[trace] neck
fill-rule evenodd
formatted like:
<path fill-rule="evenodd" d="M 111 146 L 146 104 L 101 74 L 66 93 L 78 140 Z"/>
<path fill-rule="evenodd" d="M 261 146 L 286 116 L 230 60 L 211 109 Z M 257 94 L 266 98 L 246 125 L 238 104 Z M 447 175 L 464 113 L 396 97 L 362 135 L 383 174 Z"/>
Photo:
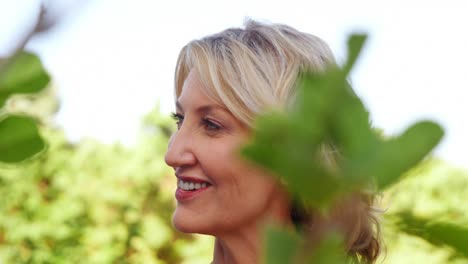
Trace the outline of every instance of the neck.
<path fill-rule="evenodd" d="M 238 232 L 237 234 L 233 234 L 216 237 L 214 251 L 214 257 L 213 264 L 226 264 L 249 263 L 258 263 L 259 258 L 258 257 L 260 250 L 260 240 L 261 236 L 258 234 L 258 230 L 254 230 L 251 232 Z"/>
<path fill-rule="evenodd" d="M 216 235 L 213 264 L 233 264 L 256 263 L 261 263 L 261 258 L 263 241 L 262 237 L 263 231 L 263 227 L 267 224 L 277 224 L 285 226 L 292 226 L 289 213 L 290 208 L 288 203 L 280 202 L 270 204 L 272 205 L 267 208 L 263 217 L 257 218 L 257 220 L 249 222 L 233 231 Z"/>

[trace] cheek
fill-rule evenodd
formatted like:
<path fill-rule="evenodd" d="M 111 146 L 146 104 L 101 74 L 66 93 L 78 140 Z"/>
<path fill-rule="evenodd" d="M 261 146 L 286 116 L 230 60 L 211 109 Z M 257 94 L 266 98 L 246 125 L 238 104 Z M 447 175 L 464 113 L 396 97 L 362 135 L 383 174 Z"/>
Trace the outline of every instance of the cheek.
<path fill-rule="evenodd" d="M 229 189 L 233 197 L 231 197 L 234 201 L 238 201 L 247 204 L 256 205 L 265 203 L 265 202 L 274 190 L 276 186 L 276 180 L 271 176 L 257 166 L 241 157 L 238 148 L 241 144 L 240 143 L 233 146 L 228 147 L 218 151 L 218 152 L 211 157 L 217 163 L 214 167 L 217 171 L 220 188 Z"/>
<path fill-rule="evenodd" d="M 247 219 L 260 216 L 263 214 L 267 213 L 272 201 L 274 201 L 273 196 L 277 187 L 276 180 L 259 169 L 255 167 L 247 165 L 243 162 L 239 163 L 233 165 L 233 173 L 229 176 L 232 176 L 225 182 L 230 186 L 220 186 L 220 189 L 229 190 L 230 195 L 225 195 L 226 205 L 229 205 L 233 212 L 239 219 L 243 218 Z"/>
<path fill-rule="evenodd" d="M 238 192 L 241 199 L 246 201 L 245 203 L 259 206 L 266 205 L 275 189 L 276 186 L 274 178 L 258 172 L 250 170 L 245 172 L 245 174 L 237 175 L 236 179 L 238 188 Z"/>
<path fill-rule="evenodd" d="M 235 145 L 230 142 L 214 144 L 205 144 L 199 149 L 201 150 L 198 156 L 199 158 L 200 165 L 206 176 L 212 179 L 215 184 L 234 184 L 231 182 L 228 181 L 235 181 L 235 175 L 240 173 L 242 169 L 242 164 L 240 154 L 238 154 L 238 149 L 240 145 Z"/>
<path fill-rule="evenodd" d="M 244 160 L 238 153 L 240 142 L 227 141 L 205 142 L 201 138 L 198 142 L 197 155 L 198 164 L 194 171 L 202 174 L 215 184 L 213 190 L 192 203 L 184 205 L 178 205 L 173 217 L 173 224 L 179 231 L 192 233 L 193 232 L 213 235 L 224 230 L 232 230 L 256 220 L 269 213 L 269 209 L 274 200 L 274 194 L 277 187 L 276 180 L 257 167 Z"/>

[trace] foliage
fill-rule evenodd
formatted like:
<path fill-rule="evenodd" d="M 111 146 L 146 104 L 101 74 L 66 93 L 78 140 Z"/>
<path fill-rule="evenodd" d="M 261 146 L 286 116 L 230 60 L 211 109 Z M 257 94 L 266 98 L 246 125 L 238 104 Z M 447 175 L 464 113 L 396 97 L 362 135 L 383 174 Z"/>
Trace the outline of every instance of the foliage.
<path fill-rule="evenodd" d="M 41 151 L 44 147 L 44 143 L 41 138 L 36 127 L 36 123 L 30 118 L 23 116 L 9 116 L 0 121 L 0 159 L 4 162 L 14 162 L 23 160 L 23 159 Z"/>
<path fill-rule="evenodd" d="M 134 148 L 126 148 L 117 144 L 113 145 L 104 145 L 92 140 L 87 140 L 74 144 L 68 143 L 61 131 L 42 126 L 41 131 L 49 143 L 49 147 L 45 153 L 35 159 L 17 166 L 4 167 L 0 169 L 0 238 L 0 261 L 7 263 L 182 263 L 205 263 L 212 246 L 206 243 L 200 244 L 201 238 L 176 232 L 171 226 L 170 220 L 174 205 L 173 192 L 175 188 L 174 176 L 163 162 L 163 156 L 167 142 L 167 136 L 161 131 L 173 129 L 168 126 L 168 119 L 156 118 L 160 124 L 149 123 L 155 117 L 148 117 L 140 143 Z"/>
<path fill-rule="evenodd" d="M 0 58 L 0 158 L 0 162 L 14 163 L 23 161 L 34 156 L 44 149 L 46 144 L 39 134 L 35 119 L 28 116 L 11 115 L 4 107 L 8 100 L 15 94 L 35 94 L 45 89 L 50 81 L 50 76 L 44 68 L 38 56 L 32 53 L 24 51 L 25 46 L 32 37 L 38 34 L 43 33 L 51 29 L 57 23 L 57 17 L 50 16 L 45 4 L 41 3 L 38 16 L 36 22 L 33 27 L 17 45 L 12 54 L 6 58 Z"/>
<path fill-rule="evenodd" d="M 13 114 L 7 110 L 14 94 L 22 93 L 32 97 L 49 85 L 50 78 L 36 55 L 22 51 L 23 43 L 15 54 L 7 59 L 0 58 L 0 162 L 21 164 L 0 166 L 0 263 L 206 263 L 212 251 L 212 239 L 178 233 L 171 227 L 170 220 L 174 205 L 173 192 L 175 181 L 172 174 L 162 162 L 168 138 L 172 131 L 168 119 L 156 110 L 146 117 L 140 143 L 131 149 L 120 145 L 105 145 L 92 140 L 85 140 L 76 144 L 69 143 L 61 131 L 48 126 L 36 109 L 21 109 L 22 114 Z M 412 242 L 424 249 L 427 256 L 418 258 L 428 264 L 427 257 L 437 251 L 439 263 L 463 263 L 468 259 L 468 233 L 465 201 L 468 197 L 468 172 L 451 173 L 449 178 L 436 169 L 446 166 L 431 162 L 427 171 L 413 171 L 411 176 L 397 184 L 406 171 L 421 161 L 440 139 L 443 132 L 437 124 L 428 121 L 416 123 L 399 136 L 385 139 L 370 126 L 369 114 L 346 80 L 364 42 L 365 36 L 350 37 L 348 60 L 342 68 L 333 68 L 322 74 L 305 73 L 299 84 L 298 107 L 288 114 L 271 113 L 258 119 L 254 141 L 243 150 L 245 155 L 280 175 L 292 192 L 312 206 L 322 208 L 324 212 L 336 198 L 349 192 L 375 187 L 379 190 L 388 190 L 386 195 L 393 202 L 384 222 L 384 231 L 389 250 L 388 263 L 413 263 L 417 252 L 412 250 Z M 342 248 L 342 237 L 336 233 L 329 234 L 310 252 L 307 237 L 277 228 L 269 228 L 267 234 L 265 263 L 347 263 Z M 323 154 L 338 150 L 341 154 L 333 165 L 322 161 Z M 47 28 L 40 18 L 30 36 Z M 46 99 L 46 113 L 56 110 L 57 105 Z M 41 155 L 30 158 L 44 149 L 45 143 L 44 136 L 49 148 Z"/>
<path fill-rule="evenodd" d="M 321 208 L 324 213 L 338 197 L 358 191 L 368 191 L 372 187 L 382 190 L 397 182 L 403 174 L 417 164 L 437 145 L 443 134 L 443 130 L 438 124 L 428 121 L 419 122 L 411 126 L 399 136 L 386 139 L 381 137 L 370 125 L 369 114 L 360 100 L 353 92 L 347 80 L 347 76 L 357 58 L 366 38 L 364 35 L 352 35 L 348 42 L 348 58 L 343 68 L 331 67 L 323 73 L 305 73 L 298 82 L 299 92 L 297 107 L 288 113 L 270 113 L 260 117 L 256 125 L 253 141 L 243 149 L 243 155 L 279 175 L 291 193 L 305 202 L 307 207 Z M 343 263 L 343 258 L 329 258 L 338 255 L 339 251 L 323 251 L 327 254 L 320 254 L 321 248 L 332 249 L 321 245 L 307 255 L 300 257 L 297 263 L 301 263 L 305 259 L 310 263 L 321 263 L 325 259 L 327 263 Z M 323 155 L 323 145 L 339 151 L 340 155 L 333 155 L 333 162 L 325 162 Z M 267 243 L 267 249 L 271 243 L 276 248 L 289 245 L 291 240 L 286 237 L 281 241 L 270 239 Z M 278 253 L 271 250 L 267 254 L 267 260 Z M 428 236 L 436 235 L 435 231 Z M 301 251 L 302 245 L 297 250 Z"/>
<path fill-rule="evenodd" d="M 44 69 L 38 57 L 30 52 L 21 52 L 3 63 L 1 72 L 0 73 L 0 107 L 3 107 L 9 96 L 18 93 L 33 93 L 41 91 L 50 81 L 50 77 Z"/>
<path fill-rule="evenodd" d="M 467 238 L 468 216 L 468 206 L 465 202 L 468 198 L 468 171 L 453 167 L 446 163 L 436 159 L 430 159 L 413 170 L 405 179 L 385 192 L 386 208 L 383 231 L 387 247 L 387 253 L 385 257 L 385 263 L 466 263 L 468 259 L 466 252 L 468 248 Z"/>
<path fill-rule="evenodd" d="M 36 55 L 28 52 L 20 52 L 7 59 L 0 59 L 0 162 L 18 162 L 26 159 L 41 151 L 44 147 L 45 143 L 40 136 L 34 119 L 26 116 L 13 115 L 9 115 L 3 108 L 8 98 L 14 94 L 23 93 L 33 93 L 41 91 L 48 85 L 50 78 Z"/>
<path fill-rule="evenodd" d="M 438 221 L 433 219 L 427 219 L 420 217 L 416 217 L 408 213 L 400 213 L 395 216 L 399 230 L 420 237 L 437 246 L 449 246 L 453 247 L 454 257 L 468 258 L 468 228 L 465 226 L 458 225 L 451 223 Z"/>
<path fill-rule="evenodd" d="M 49 127 L 49 115 L 57 110 L 57 101 L 50 96 L 51 89 L 42 90 L 49 84 L 50 78 L 36 55 L 22 50 L 32 36 L 48 30 L 56 21 L 47 16 L 46 7 L 42 6 L 35 26 L 8 59 L 0 59 L 0 216 L 0 262 L 13 263 L 179 263 L 186 259 L 185 263 L 205 263 L 200 255 L 211 254 L 210 247 L 206 242 L 197 248 L 198 241 L 207 241 L 197 237 L 177 233 L 171 227 L 169 218 L 173 210 L 172 190 L 175 181 L 161 161 L 171 129 L 167 125 L 167 118 L 160 118 L 158 110 L 146 118 L 146 131 L 139 146 L 131 149 L 116 145 L 108 146 L 89 140 L 71 145 L 60 131 Z M 46 138 L 48 149 L 40 156 L 36 155 L 46 146 L 42 136 Z M 1 164 L 1 162 L 10 163 L 15 165 Z M 40 132 L 36 124 L 41 126 Z"/>
<path fill-rule="evenodd" d="M 117 145 L 104 145 L 92 140 L 87 140 L 74 144 L 68 143 L 62 132 L 45 127 L 41 129 L 50 146 L 44 155 L 18 166 L 9 166 L 0 169 L 0 257 L 1 263 L 201 263 L 209 263 L 212 253 L 213 240 L 207 236 L 188 236 L 175 232 L 170 224 L 170 215 L 174 207 L 172 194 L 175 184 L 172 173 L 165 167 L 162 160 L 167 138 L 162 131 L 171 131 L 166 117 L 155 110 L 146 117 L 139 144 L 133 148 L 127 148 Z M 465 263 L 467 258 L 452 258 L 453 250 L 446 245 L 427 243 L 416 234 L 408 234 L 394 222 L 392 216 L 405 212 L 426 219 L 456 223 L 462 226 L 468 222 L 466 201 L 468 197 L 468 173 L 436 160 L 429 160 L 414 170 L 403 180 L 386 191 L 385 200 L 389 200 L 383 228 L 388 252 L 383 263 Z M 284 230 L 270 229 L 274 241 L 271 259 L 277 261 L 267 263 L 284 263 L 284 251 L 295 250 L 296 241 L 301 242 L 300 237 L 293 233 L 285 233 L 290 238 L 286 247 L 281 243 Z M 151 236 L 165 241 L 159 246 L 153 246 Z M 148 200 L 153 192 L 154 202 L 144 202 Z M 132 213 L 125 213 L 124 208 L 130 208 Z M 158 219 L 152 221 L 142 219 Z"/>

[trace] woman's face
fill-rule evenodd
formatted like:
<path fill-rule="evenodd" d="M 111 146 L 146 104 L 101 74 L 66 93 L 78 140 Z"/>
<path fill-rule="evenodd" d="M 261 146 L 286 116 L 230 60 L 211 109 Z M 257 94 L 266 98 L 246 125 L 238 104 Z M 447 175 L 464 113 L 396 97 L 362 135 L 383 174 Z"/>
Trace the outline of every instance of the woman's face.
<path fill-rule="evenodd" d="M 274 179 L 240 157 L 238 153 L 239 148 L 249 138 L 249 129 L 241 124 L 226 108 L 218 104 L 204 93 L 196 71 L 191 71 L 184 84 L 182 92 L 177 101 L 175 117 L 178 125 L 178 131 L 171 137 L 165 159 L 166 163 L 174 168 L 178 183 L 178 187 L 176 191 L 177 207 L 173 216 L 173 223 L 176 228 L 183 232 L 211 234 L 216 235 L 232 231 L 249 224 L 267 215 L 271 204 L 284 197 L 279 195 L 279 189 Z"/>

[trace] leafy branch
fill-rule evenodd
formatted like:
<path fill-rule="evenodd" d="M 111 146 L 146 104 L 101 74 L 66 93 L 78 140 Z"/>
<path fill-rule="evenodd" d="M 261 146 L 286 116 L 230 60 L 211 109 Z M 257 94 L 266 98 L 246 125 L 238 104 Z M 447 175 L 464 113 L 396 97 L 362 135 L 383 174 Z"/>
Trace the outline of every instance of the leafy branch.
<path fill-rule="evenodd" d="M 366 35 L 351 35 L 348 41 L 348 57 L 343 67 L 330 67 L 322 73 L 303 72 L 297 84 L 298 92 L 296 108 L 286 113 L 273 112 L 259 117 L 255 126 L 253 141 L 242 150 L 244 156 L 278 175 L 294 197 L 299 197 L 307 207 L 318 208 L 325 213 L 337 199 L 356 192 L 381 191 L 395 183 L 410 169 L 419 163 L 439 142 L 443 135 L 443 129 L 437 124 L 431 121 L 421 121 L 412 125 L 397 137 L 382 138 L 371 125 L 369 114 L 361 100 L 353 91 L 347 79 L 348 75 L 356 61 L 366 39 Z M 280 248 L 291 244 L 291 236 L 280 232 L 281 236 L 277 234 L 269 237 L 267 247 Z M 315 263 L 320 259 L 327 259 L 340 251 L 332 251 L 322 256 L 317 247 L 314 252 L 316 256 L 303 254 L 301 259 L 314 259 Z M 269 249 L 267 256 L 279 253 Z M 342 263 L 337 260 L 320 263 Z M 282 252 L 288 256 L 292 253 L 284 250 Z M 266 257 L 270 261 L 277 257 Z"/>
<path fill-rule="evenodd" d="M 40 152 L 45 147 L 45 143 L 39 133 L 36 122 L 33 118 L 27 116 L 8 114 L 4 107 L 8 99 L 14 94 L 29 94 L 36 93 L 44 89 L 50 83 L 50 76 L 44 68 L 38 56 L 32 53 L 24 51 L 25 46 L 33 36 L 48 30 L 56 23 L 56 19 L 52 19 L 47 13 L 45 6 L 41 4 L 38 18 L 33 28 L 16 46 L 11 56 L 7 58 L 0 58 L 0 162 L 5 162 L 9 163 L 22 161 Z"/>

